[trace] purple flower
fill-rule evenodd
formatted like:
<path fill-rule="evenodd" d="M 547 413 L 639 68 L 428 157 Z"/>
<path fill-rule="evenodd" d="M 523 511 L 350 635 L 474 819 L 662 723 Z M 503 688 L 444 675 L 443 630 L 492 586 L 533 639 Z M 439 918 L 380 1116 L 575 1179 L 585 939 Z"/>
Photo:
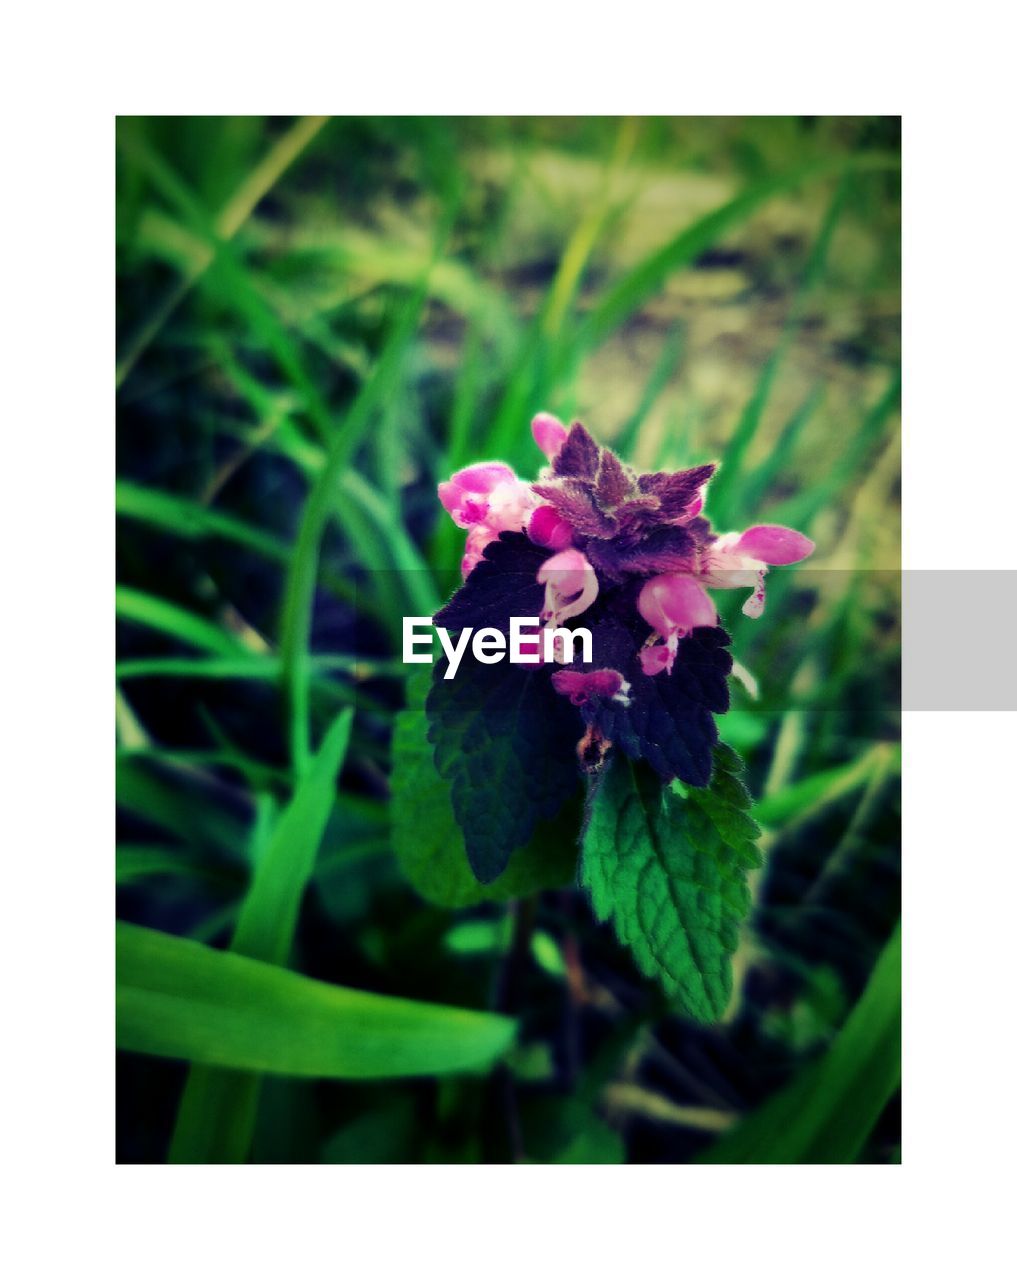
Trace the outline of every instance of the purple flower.
<path fill-rule="evenodd" d="M 494 533 L 522 530 L 537 501 L 530 485 L 518 479 L 510 467 L 497 461 L 467 467 L 455 473 L 450 480 L 437 485 L 439 498 L 458 526 L 472 529 L 481 525 Z"/>
<path fill-rule="evenodd" d="M 698 626 L 716 626 L 717 614 L 712 601 L 701 585 L 691 576 L 680 574 L 664 574 L 649 579 L 639 593 L 636 609 L 653 630 L 650 640 L 660 636 L 662 644 L 651 643 L 640 652 L 640 663 L 645 674 L 650 675 L 663 671 L 671 672 L 680 640 Z"/>
<path fill-rule="evenodd" d="M 501 463 L 493 462 L 473 465 L 456 472 L 449 480 L 438 485 L 438 497 L 458 527 L 466 528 L 485 521 L 489 509 L 491 493 L 501 484 L 511 484 L 517 481 L 511 468 Z"/>
<path fill-rule="evenodd" d="M 461 571 L 464 582 L 483 557 L 484 548 L 499 537 L 499 533 L 484 524 L 475 524 L 470 530 L 467 536 L 464 555 L 461 562 Z"/>
<path fill-rule="evenodd" d="M 537 582 L 545 586 L 544 606 L 540 615 L 542 622 L 553 627 L 558 627 L 565 621 L 584 612 L 596 599 L 599 589 L 596 576 L 589 562 L 581 552 L 569 547 L 544 561 L 537 574 Z"/>
<path fill-rule="evenodd" d="M 462 469 L 437 487 L 439 499 L 457 525 L 470 530 L 461 567 L 464 581 L 482 557 L 484 548 L 502 532 L 523 531 L 539 501 L 529 484 L 518 479 L 510 467 L 497 461 L 475 465 Z"/>
<path fill-rule="evenodd" d="M 556 671 L 551 676 L 551 684 L 557 692 L 567 696 L 574 705 L 580 706 L 595 698 L 612 699 L 624 705 L 628 705 L 630 685 L 618 671 L 608 668 L 585 672 L 568 669 Z"/>
<path fill-rule="evenodd" d="M 721 629 L 710 589 L 748 588 L 743 613 L 758 618 L 765 604 L 764 578 L 770 566 L 794 564 L 812 554 L 814 543 L 798 531 L 774 525 L 755 525 L 740 533 L 715 534 L 703 511 L 715 462 L 672 472 L 639 473 L 596 442 L 579 422 L 568 428 L 550 413 L 539 413 L 532 421 L 533 438 L 549 462 L 532 484 L 522 480 L 503 462 L 486 462 L 462 469 L 437 488 L 442 502 L 458 526 L 469 529 L 462 565 L 464 581 L 483 560 L 489 567 L 463 590 L 455 611 L 468 622 L 497 605 L 500 590 L 525 593 L 533 581 L 534 549 L 552 553 L 538 563 L 535 587 L 544 587 L 540 618 L 542 628 L 560 630 L 567 620 L 588 614 L 581 625 L 593 627 L 595 665 L 572 662 L 550 674 L 553 688 L 581 708 L 588 723 L 603 726 L 603 736 L 632 744 L 653 715 L 666 689 L 669 706 L 701 694 L 715 711 L 726 698 L 726 687 L 703 686 L 704 668 L 730 671 L 730 657 L 716 654 L 729 640 Z M 558 635 L 552 657 L 561 665 L 567 652 Z M 652 756 L 668 754 L 654 745 L 653 731 L 643 747 Z M 499 543 L 499 555 L 490 555 L 492 543 Z M 683 654 L 694 666 L 685 672 Z"/>
<path fill-rule="evenodd" d="M 743 533 L 730 533 L 716 539 L 709 548 L 700 572 L 704 582 L 715 588 L 751 587 L 751 594 L 743 606 L 743 614 L 755 618 L 762 614 L 765 603 L 765 577 L 768 566 L 793 564 L 807 558 L 816 547 L 812 540 L 797 531 L 781 526 L 754 526 Z"/>

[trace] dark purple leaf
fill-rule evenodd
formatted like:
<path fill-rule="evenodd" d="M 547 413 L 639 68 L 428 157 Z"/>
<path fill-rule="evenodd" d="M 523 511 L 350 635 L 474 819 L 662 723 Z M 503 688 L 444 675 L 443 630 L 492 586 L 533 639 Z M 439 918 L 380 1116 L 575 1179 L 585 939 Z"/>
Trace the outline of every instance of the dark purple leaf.
<path fill-rule="evenodd" d="M 568 700 L 553 692 L 548 668 L 526 669 L 503 662 L 491 665 L 481 664 L 467 651 L 453 680 L 443 679 L 448 662 L 443 658 L 436 664 L 426 706 L 436 768 L 450 783 L 453 808 L 474 874 L 481 883 L 489 883 L 503 872 L 513 852 L 528 842 L 538 821 L 553 817 L 576 791 L 580 777 L 575 751 L 582 727 L 578 713 Z"/>
<path fill-rule="evenodd" d="M 545 590 L 537 581 L 537 571 L 551 553 L 531 543 L 524 533 L 503 533 L 485 549 L 484 556 L 452 598 L 434 617 L 434 623 L 454 632 L 469 627 L 493 626 L 508 635 L 511 617 L 534 617 L 540 615 Z"/>
<path fill-rule="evenodd" d="M 729 705 L 727 679 L 732 663 L 726 648 L 731 639 L 721 628 L 698 628 L 681 641 L 672 673 L 643 674 L 638 655 L 651 630 L 635 612 L 632 588 L 606 593 L 578 622 L 590 628 L 593 639 L 593 662 L 579 669 L 612 668 L 621 672 L 630 685 L 628 707 L 614 699 L 592 699 L 581 708 L 586 724 L 633 759 L 645 759 L 665 781 L 677 777 L 692 787 L 708 785 L 717 733 L 713 715 L 726 712 Z"/>

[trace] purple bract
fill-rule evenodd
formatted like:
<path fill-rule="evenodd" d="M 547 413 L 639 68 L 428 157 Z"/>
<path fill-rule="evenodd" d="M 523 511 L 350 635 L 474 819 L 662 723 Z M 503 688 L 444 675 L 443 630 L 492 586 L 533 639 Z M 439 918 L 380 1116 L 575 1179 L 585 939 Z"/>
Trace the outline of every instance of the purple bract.
<path fill-rule="evenodd" d="M 598 445 L 578 421 L 568 428 L 550 413 L 539 413 L 532 421 L 533 438 L 550 463 L 533 483 L 522 480 L 503 462 L 479 463 L 460 470 L 438 488 L 439 498 L 458 526 L 469 529 L 461 570 L 465 581 L 500 533 L 525 532 L 532 543 L 551 552 L 536 575 L 545 592 L 541 622 L 554 627 L 583 614 L 595 601 L 601 588 L 642 580 L 635 607 L 652 629 L 638 657 L 645 675 L 670 673 L 679 651 L 679 641 L 697 627 L 717 626 L 717 612 L 706 589 L 747 588 L 750 592 L 742 612 L 758 618 L 765 604 L 764 581 L 768 566 L 793 564 L 811 555 L 815 544 L 803 534 L 781 526 L 756 525 L 743 533 L 715 534 L 703 513 L 707 486 L 717 466 L 711 463 L 675 472 L 636 473 L 610 450 Z M 572 698 L 578 687 L 557 679 L 555 687 Z"/>

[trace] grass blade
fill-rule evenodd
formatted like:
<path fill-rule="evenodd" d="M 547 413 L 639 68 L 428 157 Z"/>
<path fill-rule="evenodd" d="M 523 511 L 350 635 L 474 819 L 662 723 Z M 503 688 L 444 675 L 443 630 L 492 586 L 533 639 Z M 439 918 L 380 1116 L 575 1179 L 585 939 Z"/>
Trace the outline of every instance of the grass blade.
<path fill-rule="evenodd" d="M 635 451 L 641 426 L 676 370 L 684 347 L 685 333 L 680 325 L 676 325 L 666 337 L 657 361 L 649 376 L 638 406 L 611 444 L 612 448 L 622 457 L 628 457 Z"/>
<path fill-rule="evenodd" d="M 229 1068 L 296 1076 L 344 1079 L 380 1079 L 420 1075 L 441 1075 L 487 1066 L 511 1045 L 514 1029 L 512 1020 L 493 1014 L 372 994 L 318 981 L 260 962 L 120 921 L 117 926 L 117 1042 L 122 1049 L 196 1061 Z"/>
<path fill-rule="evenodd" d="M 353 713 L 348 709 L 336 719 L 312 765 L 270 837 L 266 838 L 265 823 L 256 819 L 253 858 L 256 870 L 240 911 L 231 946 L 232 952 L 276 964 L 285 964 L 292 945 L 301 900 L 312 873 L 317 852 L 335 797 L 335 781 L 348 745 Z M 255 1122 L 260 1081 L 258 1076 L 199 1065 L 192 1068 L 183 1095 L 170 1150 L 171 1162 L 234 1162 L 244 1160 L 249 1149 Z"/>
<path fill-rule="evenodd" d="M 775 348 L 764 363 L 754 391 L 724 452 L 723 466 L 711 484 L 709 499 L 713 517 L 722 528 L 738 519 L 734 507 L 734 495 L 741 492 L 745 461 L 759 430 L 765 410 L 785 356 L 790 348 L 803 318 L 807 303 L 824 272 L 831 241 L 843 210 L 849 187 L 849 177 L 845 176 L 839 183 L 828 209 L 805 267 L 800 285 L 791 302 L 788 316 Z M 768 461 L 771 466 L 778 467 L 783 460 L 778 449 L 772 449 Z"/>
<path fill-rule="evenodd" d="M 336 719 L 289 805 L 283 813 L 263 854 L 259 859 L 251 886 L 240 913 L 231 948 L 238 953 L 277 964 L 286 964 L 291 946 L 301 898 L 312 872 L 319 843 L 334 802 L 335 784 L 348 743 L 353 715 L 352 709 L 347 709 Z"/>
<path fill-rule="evenodd" d="M 188 658 L 183 657 L 130 659 L 116 664 L 117 680 L 155 676 L 169 678 L 275 680 L 282 671 L 281 660 L 273 654 L 242 653 L 228 657 Z M 364 677 L 382 674 L 397 676 L 405 674 L 405 668 L 394 660 L 360 660 L 353 655 L 331 654 L 315 654 L 309 660 L 310 670 L 317 675 L 338 672 Z M 332 686 L 337 694 L 343 692 L 336 686 Z"/>
<path fill-rule="evenodd" d="M 661 249 L 650 255 L 618 282 L 591 311 L 581 327 L 576 340 L 581 351 L 595 346 L 621 325 L 658 290 L 669 275 L 688 264 L 769 200 L 808 182 L 849 172 L 876 171 L 899 167 L 899 157 L 879 152 L 846 158 L 833 158 L 807 164 L 755 184 L 719 208 L 710 212 L 680 233 Z"/>
<path fill-rule="evenodd" d="M 271 148 L 263 159 L 240 185 L 220 212 L 214 224 L 214 235 L 225 242 L 232 239 L 262 199 L 326 124 L 329 117 L 307 117 L 298 121 Z M 173 287 L 147 322 L 142 326 L 117 366 L 115 383 L 119 387 L 179 304 L 215 260 L 216 250 L 212 245 L 183 278 Z M 204 217 L 182 184 L 127 128 L 118 129 L 118 144 L 126 150 L 134 162 L 203 225 Z"/>
<path fill-rule="evenodd" d="M 788 823 L 804 821 L 820 810 L 838 802 L 866 784 L 876 768 L 888 767 L 900 769 L 900 747 L 887 743 L 876 743 L 856 759 L 826 770 L 815 772 L 800 780 L 782 787 L 759 801 L 753 812 L 754 817 L 762 826 L 779 828 Z"/>
<path fill-rule="evenodd" d="M 254 551 L 277 563 L 288 564 L 290 549 L 286 542 L 236 518 L 177 495 L 145 487 L 119 478 L 116 484 L 116 511 L 118 515 L 137 520 L 188 540 L 209 536 L 219 537 Z"/>
<path fill-rule="evenodd" d="M 290 700 L 292 761 L 297 777 L 307 768 L 310 731 L 309 676 L 309 647 L 315 585 L 317 578 L 321 542 L 329 516 L 335 511 L 335 489 L 344 470 L 368 426 L 376 406 L 394 383 L 425 298 L 425 288 L 421 288 L 412 302 L 404 308 L 374 372 L 359 393 L 339 432 L 334 434 L 323 465 L 305 502 L 284 596 L 280 649 L 283 662 L 283 681 Z"/>
<path fill-rule="evenodd" d="M 774 1097 L 701 1156 L 701 1162 L 717 1164 L 777 1164 L 852 1163 L 858 1158 L 882 1111 L 901 1083 L 901 933 L 899 925 L 883 950 L 863 994 L 824 1057 L 804 1071 L 789 1087 Z"/>
<path fill-rule="evenodd" d="M 121 585 L 116 586 L 116 614 L 118 618 L 159 631 L 196 648 L 215 654 L 232 657 L 246 652 L 238 640 L 216 624 L 181 607 L 138 590 Z"/>
<path fill-rule="evenodd" d="M 858 430 L 848 435 L 845 449 L 827 473 L 801 493 L 790 499 L 766 510 L 767 521 L 789 524 L 797 528 L 807 529 L 812 518 L 840 495 L 879 451 L 885 439 L 884 427 L 887 420 L 898 406 L 901 389 L 901 370 L 896 368 L 892 374 L 886 389 L 866 415 Z"/>
<path fill-rule="evenodd" d="M 132 752 L 118 754 L 116 765 L 116 801 L 120 808 L 175 835 L 195 848 L 220 851 L 236 857 L 241 856 L 246 843 L 244 826 L 233 814 L 211 800 L 206 789 L 174 785 L 169 778 L 200 783 L 205 780 L 183 771 L 157 770 L 150 768 Z"/>
<path fill-rule="evenodd" d="M 116 885 L 121 886 L 132 885 L 154 877 L 164 876 L 202 880 L 234 889 L 242 882 L 237 876 L 230 876 L 225 869 L 195 856 L 187 850 L 168 846 L 137 844 L 120 844 L 116 850 Z"/>

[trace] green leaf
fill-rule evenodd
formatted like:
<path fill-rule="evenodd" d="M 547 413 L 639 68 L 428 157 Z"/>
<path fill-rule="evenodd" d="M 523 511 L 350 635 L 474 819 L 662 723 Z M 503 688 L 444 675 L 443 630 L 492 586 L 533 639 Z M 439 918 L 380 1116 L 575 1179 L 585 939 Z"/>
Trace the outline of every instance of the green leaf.
<path fill-rule="evenodd" d="M 699 1158 L 704 1163 L 765 1164 L 850 1163 L 857 1160 L 882 1111 L 901 1083 L 901 930 L 899 925 L 881 954 L 863 994 L 825 1055 L 805 1069 L 787 1088 L 775 1095 Z"/>
<path fill-rule="evenodd" d="M 130 678 L 155 676 L 171 678 L 220 680 L 236 679 L 276 680 L 281 672 L 281 662 L 276 655 L 264 653 L 247 653 L 228 657 L 190 658 L 179 657 L 134 659 L 116 663 L 116 679 L 121 680 Z M 402 664 L 363 661 L 352 655 L 336 654 L 315 654 L 308 659 L 311 672 L 366 674 L 402 674 Z"/>
<path fill-rule="evenodd" d="M 354 1080 L 442 1074 L 486 1067 L 513 1043 L 514 1022 L 498 1015 L 368 993 L 314 980 L 278 967 L 120 921 L 117 926 L 117 1045 L 123 1049 L 247 1071 Z"/>
<path fill-rule="evenodd" d="M 143 844 L 121 844 L 116 849 L 116 884 L 121 885 L 132 885 L 154 877 L 193 878 L 235 888 L 236 879 L 228 875 L 226 869 L 209 862 L 207 858 L 197 858 L 185 848 Z"/>
<path fill-rule="evenodd" d="M 320 841 L 335 801 L 335 784 L 349 740 L 353 714 L 349 708 L 335 720 L 311 766 L 262 849 L 262 839 L 254 839 L 255 872 L 241 908 L 230 948 L 236 953 L 276 964 L 285 964 L 292 946 L 300 904 L 313 870 Z M 173 1162 L 243 1161 L 249 1149 L 255 1123 L 260 1083 L 258 1077 L 199 1065 L 192 1068 L 182 1098 L 169 1155 Z"/>
<path fill-rule="evenodd" d="M 579 349 L 590 349 L 617 329 L 662 286 L 668 276 L 692 262 L 697 256 L 743 222 L 768 201 L 807 182 L 844 173 L 887 170 L 900 166 L 899 156 L 874 152 L 848 157 L 831 157 L 809 163 L 753 184 L 725 204 L 709 212 L 639 263 L 607 291 L 585 317 L 576 339 Z"/>
<path fill-rule="evenodd" d="M 575 751 L 582 732 L 579 717 L 552 688 L 547 670 L 525 670 L 504 662 L 494 666 L 482 664 L 468 651 L 452 681 L 442 678 L 448 662 L 443 658 L 435 665 L 427 703 L 428 731 L 438 772 L 451 783 L 452 804 L 473 873 L 481 883 L 490 883 L 503 873 L 513 853 L 531 841 L 538 822 L 553 819 L 578 788 L 579 776 Z"/>
<path fill-rule="evenodd" d="M 289 805 L 282 815 L 256 868 L 252 883 L 241 909 L 231 948 L 238 953 L 278 964 L 286 963 L 292 943 L 300 902 L 313 870 L 317 850 L 335 799 L 335 783 L 349 740 L 353 711 L 349 708 L 336 719 Z"/>
<path fill-rule="evenodd" d="M 326 1164 L 405 1164 L 414 1162 L 413 1145 L 418 1117 L 414 1099 L 404 1092 L 387 1098 L 381 1104 L 367 1108 L 335 1133 L 324 1144 L 320 1153 L 320 1162 Z"/>
<path fill-rule="evenodd" d="M 332 432 L 324 461 L 304 502 L 296 542 L 285 588 L 279 648 L 283 663 L 284 683 L 290 704 L 291 756 L 298 775 L 307 767 L 310 735 L 310 714 L 308 662 L 315 587 L 317 583 L 322 540 L 330 517 L 336 513 L 335 491 L 355 451 L 369 427 L 376 410 L 396 384 L 408 352 L 427 290 L 420 286 L 415 293 L 412 302 L 403 308 L 370 375 L 346 414 L 341 429 Z"/>
<path fill-rule="evenodd" d="M 176 605 L 143 592 L 117 584 L 116 589 L 116 617 L 162 632 L 206 652 L 231 657 L 246 652 L 238 639 L 215 623 L 192 613 Z"/>
<path fill-rule="evenodd" d="M 185 497 L 139 485 L 125 479 L 117 479 L 115 493 L 116 513 L 190 540 L 199 539 L 206 536 L 215 536 L 260 553 L 273 562 L 285 564 L 289 558 L 289 547 L 284 541 L 227 513 L 212 509 Z"/>
<path fill-rule="evenodd" d="M 453 813 L 450 784 L 437 773 L 428 736 L 428 723 L 423 704 L 430 682 L 431 671 L 422 668 L 407 682 L 408 707 L 397 716 L 392 749 L 394 763 L 391 784 L 392 845 L 404 873 L 421 896 L 442 907 L 457 908 L 488 901 L 502 901 L 574 882 L 579 822 L 578 805 L 568 805 L 554 822 L 540 824 L 529 843 L 514 854 L 508 867 L 492 884 L 480 885 L 470 869 L 461 832 Z"/>
<path fill-rule="evenodd" d="M 243 824 L 203 787 L 180 768 L 155 767 L 161 762 L 136 758 L 137 752 L 124 753 L 118 753 L 116 761 L 116 799 L 118 807 L 166 830 L 197 849 L 224 852 L 238 857 L 245 847 L 246 835 Z"/>
<path fill-rule="evenodd" d="M 583 845 L 580 880 L 590 891 L 595 914 L 600 921 L 611 920 L 622 943 L 630 947 L 642 972 L 660 981 L 669 996 L 677 998 L 686 1014 L 706 1023 L 720 1019 L 728 1003 L 732 985 L 730 956 L 737 944 L 739 926 L 751 903 L 745 872 L 760 863 L 754 842 L 759 830 L 748 815 L 750 799 L 739 777 L 741 766 L 737 754 L 721 743 L 715 750 L 713 778 L 707 788 L 663 787 L 651 771 L 621 758 L 615 759 L 592 796 Z"/>
<path fill-rule="evenodd" d="M 875 770 L 883 768 L 899 773 L 901 757 L 900 747 L 893 744 L 880 742 L 873 745 L 853 760 L 829 769 L 813 772 L 803 779 L 789 784 L 762 799 L 757 806 L 755 814 L 762 826 L 779 828 L 793 821 L 801 821 L 839 801 L 865 786 L 872 777 Z"/>

